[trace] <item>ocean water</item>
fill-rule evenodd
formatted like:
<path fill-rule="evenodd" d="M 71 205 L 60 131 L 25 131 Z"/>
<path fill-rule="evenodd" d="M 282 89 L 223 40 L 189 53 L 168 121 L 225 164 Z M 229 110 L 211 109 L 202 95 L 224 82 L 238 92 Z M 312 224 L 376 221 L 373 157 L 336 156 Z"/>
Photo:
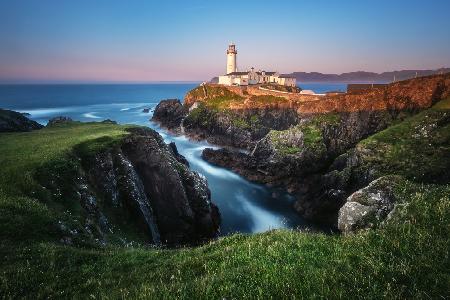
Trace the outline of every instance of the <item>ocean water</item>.
<path fill-rule="evenodd" d="M 250 182 L 230 171 L 212 165 L 201 159 L 201 151 L 207 147 L 216 147 L 205 142 L 192 141 L 183 136 L 174 136 L 150 121 L 153 110 L 160 100 L 170 98 L 177 98 L 182 99 L 186 92 L 195 87 L 199 83 L 179 83 L 177 84 L 117 85 L 0 85 L 0 108 L 10 109 L 30 114 L 31 118 L 45 125 L 50 118 L 57 116 L 67 116 L 79 121 L 101 121 L 105 119 L 111 119 L 123 124 L 135 124 L 149 127 L 155 129 L 162 135 L 166 142 L 174 141 L 180 153 L 186 157 L 190 164 L 192 169 L 206 176 L 211 192 L 213 202 L 218 205 L 222 217 L 221 234 L 227 234 L 235 232 L 250 233 L 261 232 L 278 228 L 318 229 L 303 219 L 292 209 L 294 198 L 283 190 L 270 188 Z M 143 108 L 149 108 L 151 113 L 142 113 Z M 321 89 L 327 89 L 322 85 Z"/>
<path fill-rule="evenodd" d="M 319 94 L 327 92 L 335 91 L 346 92 L 347 87 L 347 83 L 323 83 L 317 82 L 319 83 L 313 82 L 307 82 L 305 83 L 298 83 L 297 85 L 301 88 L 305 90 L 313 90 L 314 92 Z"/>

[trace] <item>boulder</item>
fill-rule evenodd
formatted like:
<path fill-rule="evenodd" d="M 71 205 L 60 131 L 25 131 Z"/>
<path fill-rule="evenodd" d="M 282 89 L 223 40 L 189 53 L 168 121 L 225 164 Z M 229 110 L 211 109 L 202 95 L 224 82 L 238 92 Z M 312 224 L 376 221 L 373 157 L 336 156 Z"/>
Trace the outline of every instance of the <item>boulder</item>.
<path fill-rule="evenodd" d="M 395 189 L 401 180 L 401 177 L 397 176 L 383 176 L 373 181 L 366 187 L 355 192 L 348 197 L 346 203 L 340 208 L 338 216 L 338 227 L 341 232 L 346 233 L 352 232 L 363 229 L 376 227 L 382 223 L 387 218 L 389 214 L 394 208 L 397 202 L 395 195 Z"/>

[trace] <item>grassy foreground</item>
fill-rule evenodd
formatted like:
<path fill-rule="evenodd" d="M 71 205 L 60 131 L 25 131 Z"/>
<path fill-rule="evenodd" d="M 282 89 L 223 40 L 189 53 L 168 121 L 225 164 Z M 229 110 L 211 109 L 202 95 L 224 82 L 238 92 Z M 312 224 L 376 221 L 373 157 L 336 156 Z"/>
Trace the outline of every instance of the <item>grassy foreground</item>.
<path fill-rule="evenodd" d="M 54 160 L 71 163 L 71 153 L 76 146 L 87 141 L 94 141 L 86 151 L 94 152 L 117 141 L 126 134 L 125 127 L 111 124 L 90 124 L 66 125 L 28 133 L 0 134 L 0 294 L 0 298 L 174 298 L 202 299 L 265 298 L 429 298 L 450 297 L 450 265 L 449 256 L 450 210 L 450 185 L 425 185 L 404 180 L 396 192 L 404 204 L 397 214 L 395 220 L 382 228 L 347 236 L 331 235 L 285 230 L 278 230 L 256 235 L 234 235 L 219 239 L 201 247 L 180 249 L 157 249 L 149 247 L 85 247 L 65 246 L 59 243 L 55 223 L 67 210 L 67 205 L 59 205 L 40 198 L 39 187 L 34 178 L 36 170 Z"/>

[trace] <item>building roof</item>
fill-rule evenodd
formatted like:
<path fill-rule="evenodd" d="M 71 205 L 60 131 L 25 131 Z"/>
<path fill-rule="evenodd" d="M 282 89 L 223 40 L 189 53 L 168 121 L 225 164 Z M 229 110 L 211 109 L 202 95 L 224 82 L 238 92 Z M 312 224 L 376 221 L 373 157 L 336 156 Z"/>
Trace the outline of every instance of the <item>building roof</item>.
<path fill-rule="evenodd" d="M 266 75 L 270 75 L 268 76 L 276 74 L 278 72 L 266 71 L 262 71 L 260 72 L 255 72 L 259 75 L 262 75 L 262 72 L 266 73 L 264 74 Z"/>
<path fill-rule="evenodd" d="M 225 75 L 248 75 L 249 72 L 232 72 L 227 74 Z"/>

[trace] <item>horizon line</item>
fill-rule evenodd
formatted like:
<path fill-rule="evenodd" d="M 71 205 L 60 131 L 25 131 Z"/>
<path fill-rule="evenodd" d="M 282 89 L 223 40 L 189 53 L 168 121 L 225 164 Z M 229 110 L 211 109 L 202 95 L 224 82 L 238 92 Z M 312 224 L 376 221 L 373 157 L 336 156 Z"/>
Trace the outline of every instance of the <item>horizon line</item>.
<path fill-rule="evenodd" d="M 153 84 L 164 84 L 183 83 L 187 84 L 192 83 L 194 84 L 203 82 L 205 81 L 199 80 L 172 80 L 150 81 L 57 81 L 52 80 L 48 81 L 10 81 L 12 82 L 4 81 L 5 82 L 0 81 L 0 85 L 50 85 L 48 84 L 57 85 L 102 85 L 125 84 L 134 84 L 138 85 Z"/>

